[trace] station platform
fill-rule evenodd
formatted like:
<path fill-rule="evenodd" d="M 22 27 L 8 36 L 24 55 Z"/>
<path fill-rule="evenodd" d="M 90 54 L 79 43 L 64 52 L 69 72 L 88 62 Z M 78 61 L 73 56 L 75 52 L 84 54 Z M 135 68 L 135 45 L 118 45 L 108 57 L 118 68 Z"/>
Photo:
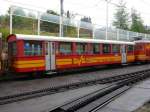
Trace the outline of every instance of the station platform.
<path fill-rule="evenodd" d="M 96 112 L 133 112 L 144 105 L 146 103 L 150 101 L 150 78 L 146 80 L 141 82 L 138 84 L 134 86 L 125 93 L 116 99 L 100 110 Z"/>

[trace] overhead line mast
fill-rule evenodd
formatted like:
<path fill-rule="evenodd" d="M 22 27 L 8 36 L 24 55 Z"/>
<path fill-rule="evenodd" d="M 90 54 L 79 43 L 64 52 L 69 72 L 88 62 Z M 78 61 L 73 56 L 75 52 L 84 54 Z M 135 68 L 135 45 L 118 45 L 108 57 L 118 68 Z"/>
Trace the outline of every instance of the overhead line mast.
<path fill-rule="evenodd" d="M 63 6 L 63 2 L 65 1 L 61 0 L 60 1 L 60 21 L 59 34 L 60 37 L 63 37 L 63 12 L 64 14 Z"/>

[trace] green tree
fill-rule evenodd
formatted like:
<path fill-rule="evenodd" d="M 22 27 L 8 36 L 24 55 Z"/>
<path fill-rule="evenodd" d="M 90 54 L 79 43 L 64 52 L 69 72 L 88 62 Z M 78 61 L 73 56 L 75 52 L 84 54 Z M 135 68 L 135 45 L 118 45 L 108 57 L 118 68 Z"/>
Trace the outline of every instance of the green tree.
<path fill-rule="evenodd" d="M 115 26 L 117 28 L 127 30 L 129 25 L 128 24 L 129 14 L 126 10 L 126 3 L 123 2 L 123 0 L 120 0 L 119 5 L 117 11 L 114 15 L 115 20 L 113 22 L 113 26 Z"/>
<path fill-rule="evenodd" d="M 0 15 L 0 27 L 5 27 L 9 25 L 9 16 L 7 15 Z"/>
<path fill-rule="evenodd" d="M 131 16 L 132 20 L 131 29 L 129 30 L 136 32 L 144 33 L 145 32 L 145 28 L 143 24 L 143 20 L 141 18 L 139 13 L 134 9 L 132 9 Z"/>
<path fill-rule="evenodd" d="M 49 14 L 55 15 L 59 16 L 60 15 L 56 12 L 52 10 L 47 10 L 46 12 Z"/>
<path fill-rule="evenodd" d="M 81 18 L 81 21 L 84 22 L 92 23 L 91 18 L 89 17 L 83 16 L 85 17 Z"/>
<path fill-rule="evenodd" d="M 9 15 L 7 14 L 3 15 L 0 15 L 0 33 L 2 33 L 2 36 L 3 40 L 6 40 L 6 38 L 9 34 Z"/>

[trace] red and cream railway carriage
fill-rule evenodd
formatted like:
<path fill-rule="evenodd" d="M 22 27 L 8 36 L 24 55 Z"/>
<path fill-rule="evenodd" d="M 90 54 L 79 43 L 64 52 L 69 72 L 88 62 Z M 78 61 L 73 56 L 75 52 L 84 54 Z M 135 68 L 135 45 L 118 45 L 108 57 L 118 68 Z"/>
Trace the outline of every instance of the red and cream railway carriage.
<path fill-rule="evenodd" d="M 26 35 L 20 35 L 18 34 L 16 35 L 13 34 L 8 37 L 9 55 L 10 69 L 16 72 L 32 72 L 36 71 L 65 70 L 90 66 L 96 66 L 112 64 L 116 64 L 129 63 L 134 62 L 135 59 L 134 54 L 134 42 L 130 42 L 116 41 L 108 40 L 86 39 L 77 38 L 57 37 L 48 36 Z"/>
<path fill-rule="evenodd" d="M 134 61 L 139 62 L 146 62 L 150 61 L 150 41 L 146 40 L 137 40 L 139 41 L 135 41 L 135 58 L 136 60 Z"/>
<path fill-rule="evenodd" d="M 3 54 L 2 53 L 2 33 L 0 33 L 0 54 Z M 2 68 L 2 56 L 0 55 L 0 74 L 1 76 Z"/>

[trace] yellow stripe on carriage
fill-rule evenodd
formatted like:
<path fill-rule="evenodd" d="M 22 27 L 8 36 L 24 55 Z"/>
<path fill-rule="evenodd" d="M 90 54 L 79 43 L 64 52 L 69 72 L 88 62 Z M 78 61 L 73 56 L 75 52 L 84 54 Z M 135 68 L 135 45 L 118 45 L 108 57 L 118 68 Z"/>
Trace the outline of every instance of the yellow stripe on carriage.
<path fill-rule="evenodd" d="M 140 60 L 144 60 L 148 58 L 146 55 L 135 55 L 135 57 L 138 61 L 138 58 Z"/>
<path fill-rule="evenodd" d="M 134 61 L 135 60 L 135 56 L 133 55 L 131 56 L 127 56 L 127 62 L 130 61 Z"/>
<path fill-rule="evenodd" d="M 72 59 L 56 59 L 56 65 L 67 65 L 72 64 Z"/>
<path fill-rule="evenodd" d="M 18 68 L 30 68 L 37 67 L 41 67 L 45 66 L 45 60 L 26 60 L 28 61 L 24 60 L 18 60 L 20 61 L 15 61 L 13 65 L 13 67 Z"/>
<path fill-rule="evenodd" d="M 23 60 L 25 61 L 19 60 L 21 61 L 16 61 L 13 63 L 18 64 L 34 64 L 41 63 L 45 63 L 45 60 L 28 60 L 30 61 Z"/>
<path fill-rule="evenodd" d="M 27 68 L 38 67 L 42 67 L 46 65 L 43 63 L 39 63 L 37 64 L 24 64 L 20 65 L 14 64 L 14 67 L 17 68 Z"/>
<path fill-rule="evenodd" d="M 59 65 L 57 66 L 62 65 L 66 65 L 77 64 L 81 65 L 79 64 L 85 64 L 96 63 L 109 62 L 113 62 L 120 61 L 121 63 L 121 56 L 114 56 L 116 57 L 112 56 L 110 57 L 79 57 L 75 58 L 77 57 L 70 59 L 56 59 L 56 65 Z"/>

